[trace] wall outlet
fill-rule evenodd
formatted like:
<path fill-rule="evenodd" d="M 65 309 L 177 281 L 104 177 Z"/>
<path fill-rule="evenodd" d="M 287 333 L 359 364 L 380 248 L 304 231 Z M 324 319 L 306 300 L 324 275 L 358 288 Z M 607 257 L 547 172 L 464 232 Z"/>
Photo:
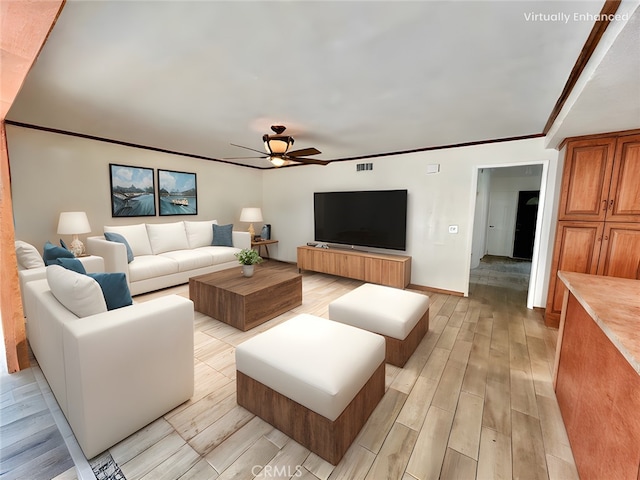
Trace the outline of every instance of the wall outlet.
<path fill-rule="evenodd" d="M 458 232 L 458 225 L 449 225 L 448 230 L 449 233 L 452 234 L 457 234 Z"/>

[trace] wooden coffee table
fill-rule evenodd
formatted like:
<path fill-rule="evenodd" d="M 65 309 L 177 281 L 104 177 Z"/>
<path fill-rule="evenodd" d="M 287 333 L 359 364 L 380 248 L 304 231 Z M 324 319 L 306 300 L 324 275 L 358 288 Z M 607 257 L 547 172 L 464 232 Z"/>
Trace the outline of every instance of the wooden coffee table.
<path fill-rule="evenodd" d="M 243 276 L 239 267 L 194 277 L 189 280 L 189 297 L 194 303 L 194 309 L 241 330 L 246 331 L 293 308 L 302 304 L 302 276 L 297 273 L 256 266 L 254 275 L 248 278 Z"/>

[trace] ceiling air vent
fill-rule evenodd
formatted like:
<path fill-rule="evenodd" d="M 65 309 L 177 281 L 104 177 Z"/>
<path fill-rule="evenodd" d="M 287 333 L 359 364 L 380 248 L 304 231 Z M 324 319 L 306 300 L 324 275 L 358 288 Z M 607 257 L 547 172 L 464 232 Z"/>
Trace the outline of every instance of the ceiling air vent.
<path fill-rule="evenodd" d="M 371 163 L 359 163 L 361 164 L 356 164 L 356 171 L 360 172 L 361 171 L 369 171 L 373 170 L 373 164 Z"/>

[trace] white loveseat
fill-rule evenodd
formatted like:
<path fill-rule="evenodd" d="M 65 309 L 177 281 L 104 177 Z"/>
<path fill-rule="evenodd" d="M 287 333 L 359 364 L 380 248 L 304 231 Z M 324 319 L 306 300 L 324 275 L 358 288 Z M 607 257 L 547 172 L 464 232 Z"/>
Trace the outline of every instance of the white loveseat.
<path fill-rule="evenodd" d="M 251 238 L 248 232 L 232 231 L 232 246 L 224 246 L 214 245 L 213 224 L 217 224 L 216 220 L 211 221 L 184 221 L 161 224 L 141 224 L 121 226 L 105 226 L 104 231 L 121 235 L 125 238 L 130 248 L 133 259 L 128 263 L 126 244 L 106 240 L 104 236 L 87 238 L 86 246 L 89 253 L 104 258 L 105 272 L 125 272 L 132 296 L 147 292 L 185 283 L 194 276 L 240 266 L 234 254 L 245 248 L 251 248 Z"/>
<path fill-rule="evenodd" d="M 193 303 L 184 297 L 172 295 L 108 311 L 99 284 L 90 277 L 54 265 L 46 267 L 47 278 L 28 282 L 25 286 L 25 310 L 27 314 L 27 338 L 40 367 L 85 456 L 91 458 L 104 451 L 187 400 L 193 395 L 194 383 L 193 342 Z"/>

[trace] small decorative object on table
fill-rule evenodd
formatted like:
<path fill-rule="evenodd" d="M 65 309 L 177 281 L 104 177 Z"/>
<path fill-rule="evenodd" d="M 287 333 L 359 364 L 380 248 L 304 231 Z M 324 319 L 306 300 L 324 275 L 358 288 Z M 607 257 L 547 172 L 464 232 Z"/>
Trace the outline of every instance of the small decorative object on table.
<path fill-rule="evenodd" d="M 251 277 L 254 272 L 254 265 L 263 261 L 256 250 L 250 249 L 242 249 L 241 251 L 235 254 L 235 255 L 239 262 L 243 267 L 243 275 L 246 277 Z"/>

